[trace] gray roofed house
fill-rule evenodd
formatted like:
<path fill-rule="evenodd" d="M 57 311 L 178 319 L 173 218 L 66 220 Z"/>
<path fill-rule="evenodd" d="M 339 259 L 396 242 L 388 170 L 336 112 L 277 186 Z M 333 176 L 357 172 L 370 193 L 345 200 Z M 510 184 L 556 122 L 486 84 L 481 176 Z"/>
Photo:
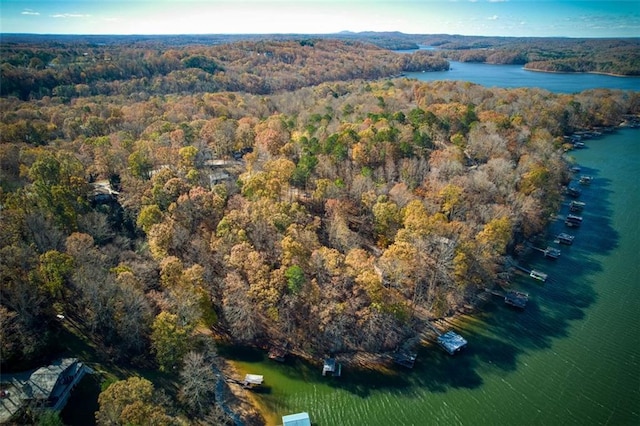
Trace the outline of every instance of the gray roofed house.
<path fill-rule="evenodd" d="M 0 399 L 0 423 L 6 422 L 17 413 L 29 402 L 35 401 L 46 408 L 58 411 L 64 407 L 72 390 L 87 372 L 92 373 L 91 369 L 75 358 L 65 358 L 56 361 L 45 367 L 39 368 L 31 373 L 24 373 L 13 375 L 2 375 L 0 379 L 3 393 Z"/>

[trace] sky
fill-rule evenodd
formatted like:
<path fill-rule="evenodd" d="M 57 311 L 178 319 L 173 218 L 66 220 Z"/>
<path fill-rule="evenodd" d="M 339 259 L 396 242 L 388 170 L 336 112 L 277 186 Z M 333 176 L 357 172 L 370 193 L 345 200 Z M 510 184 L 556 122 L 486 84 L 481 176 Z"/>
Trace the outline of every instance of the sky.
<path fill-rule="evenodd" d="M 398 31 L 411 34 L 451 34 L 493 36 L 589 37 L 640 37 L 640 0 L 605 1 L 593 0 L 0 0 L 0 33 L 72 34 L 325 34 L 343 31 Z"/>

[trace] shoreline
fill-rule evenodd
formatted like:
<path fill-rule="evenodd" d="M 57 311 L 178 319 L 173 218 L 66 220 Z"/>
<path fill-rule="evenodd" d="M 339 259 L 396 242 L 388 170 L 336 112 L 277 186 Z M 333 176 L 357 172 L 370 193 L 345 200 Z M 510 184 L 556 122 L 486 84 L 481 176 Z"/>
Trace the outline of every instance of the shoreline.
<path fill-rule="evenodd" d="M 236 425 L 247 426 L 267 426 L 280 424 L 280 416 L 267 408 L 251 390 L 245 389 L 239 385 L 226 382 L 224 378 L 240 377 L 245 373 L 232 360 L 219 356 L 219 368 L 225 390 L 221 406 L 225 411 L 230 410 Z M 335 354 L 336 360 L 349 370 L 359 371 L 374 371 L 383 374 L 393 374 L 398 368 L 393 359 L 394 351 L 376 352 L 355 351 Z M 487 301 L 476 295 L 473 306 L 467 304 L 460 308 L 450 315 L 430 320 L 433 326 L 443 332 L 447 329 L 458 327 L 458 321 L 462 318 L 479 312 L 481 304 Z M 435 334 L 432 328 L 426 327 L 419 336 L 416 349 L 430 348 L 434 350 L 439 349 L 433 337 Z M 310 364 L 317 365 L 319 375 L 322 366 L 318 358 L 301 352 L 289 352 L 289 356 L 294 356 Z"/>
<path fill-rule="evenodd" d="M 527 68 L 525 63 L 522 70 L 528 71 L 545 73 L 556 74 L 589 74 L 609 76 L 614 77 L 627 78 L 631 78 L 640 77 L 640 76 L 629 75 L 610 73 L 594 71 L 554 71 L 546 70 L 531 68 Z"/>
<path fill-rule="evenodd" d="M 237 368 L 231 360 L 218 356 L 216 366 L 218 381 L 216 385 L 216 394 L 215 398 L 216 402 L 220 407 L 233 421 L 236 426 L 262 426 L 268 424 L 266 420 L 271 416 L 265 416 L 265 412 L 250 391 L 237 384 L 228 382 L 225 378 L 239 377 L 240 375 Z"/>

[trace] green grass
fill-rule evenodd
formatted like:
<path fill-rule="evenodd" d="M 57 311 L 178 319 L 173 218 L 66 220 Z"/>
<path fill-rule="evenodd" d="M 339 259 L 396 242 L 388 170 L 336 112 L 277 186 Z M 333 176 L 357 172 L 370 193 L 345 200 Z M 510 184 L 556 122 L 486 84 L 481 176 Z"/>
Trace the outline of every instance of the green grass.
<path fill-rule="evenodd" d="M 172 399 L 177 395 L 179 377 L 177 372 L 161 372 L 152 367 L 144 368 L 136 367 L 128 363 L 121 364 L 109 358 L 109 354 L 100 349 L 99 345 L 87 338 L 72 320 L 66 318 L 63 322 L 56 339 L 56 344 L 62 357 L 75 357 L 93 370 L 95 374 L 85 376 L 74 391 L 62 413 L 64 423 L 70 426 L 77 425 L 95 425 L 95 413 L 98 409 L 98 397 L 101 391 L 113 382 L 126 379 L 133 376 L 139 376 L 151 381 L 158 390 L 163 389 Z"/>

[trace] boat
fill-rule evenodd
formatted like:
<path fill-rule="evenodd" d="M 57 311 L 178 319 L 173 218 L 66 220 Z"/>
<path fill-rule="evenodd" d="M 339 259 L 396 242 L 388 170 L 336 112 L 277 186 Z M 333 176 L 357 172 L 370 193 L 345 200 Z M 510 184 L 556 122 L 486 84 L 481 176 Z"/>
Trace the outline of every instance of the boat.
<path fill-rule="evenodd" d="M 557 237 L 557 239 L 558 243 L 568 245 L 572 245 L 573 241 L 575 237 L 569 234 L 565 233 L 560 233 Z"/>
<path fill-rule="evenodd" d="M 548 277 L 547 274 L 544 273 L 536 270 L 531 270 L 529 275 L 533 278 L 540 281 L 544 282 L 546 281 Z"/>
<path fill-rule="evenodd" d="M 523 292 L 512 290 L 506 293 L 504 299 L 505 304 L 512 306 L 517 308 L 524 309 L 528 301 L 529 295 Z"/>
<path fill-rule="evenodd" d="M 581 194 L 581 190 L 578 188 L 572 187 L 568 187 L 567 190 L 566 189 L 568 195 L 575 198 L 579 197 Z"/>
<path fill-rule="evenodd" d="M 438 336 L 437 341 L 440 346 L 451 355 L 455 354 L 455 353 L 466 346 L 468 342 L 461 336 L 453 331 L 447 331 L 447 332 Z"/>
<path fill-rule="evenodd" d="M 551 247 L 547 247 L 544 251 L 545 258 L 546 257 L 552 259 L 556 259 L 560 257 L 561 253 L 559 249 Z"/>
<path fill-rule="evenodd" d="M 573 212 L 579 212 L 583 210 L 586 205 L 586 203 L 574 200 L 573 202 L 572 200 L 569 206 L 569 210 Z"/>
<path fill-rule="evenodd" d="M 581 170 L 582 169 L 578 166 L 574 166 L 570 168 L 570 171 L 575 173 L 579 173 Z"/>

